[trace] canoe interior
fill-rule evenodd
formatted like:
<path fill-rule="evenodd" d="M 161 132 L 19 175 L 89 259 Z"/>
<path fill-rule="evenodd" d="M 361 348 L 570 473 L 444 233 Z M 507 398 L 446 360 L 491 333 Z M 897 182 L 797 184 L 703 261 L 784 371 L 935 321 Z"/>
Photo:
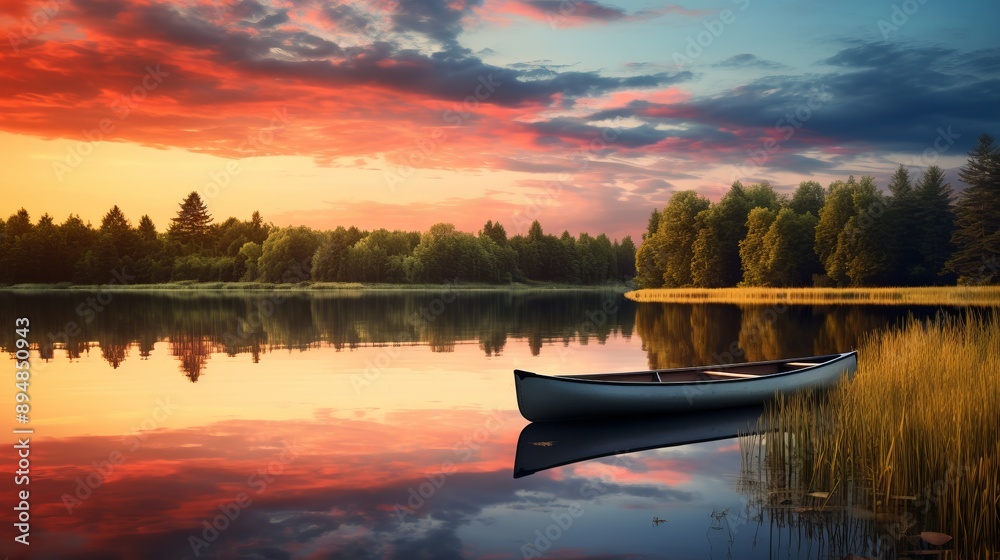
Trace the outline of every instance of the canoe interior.
<path fill-rule="evenodd" d="M 663 383 L 705 381 L 718 381 L 732 379 L 744 379 L 757 378 L 780 373 L 785 373 L 823 364 L 842 355 L 834 355 L 768 362 L 724 365 L 636 372 L 591 374 L 558 376 L 562 378 L 602 381 L 645 383 Z"/>

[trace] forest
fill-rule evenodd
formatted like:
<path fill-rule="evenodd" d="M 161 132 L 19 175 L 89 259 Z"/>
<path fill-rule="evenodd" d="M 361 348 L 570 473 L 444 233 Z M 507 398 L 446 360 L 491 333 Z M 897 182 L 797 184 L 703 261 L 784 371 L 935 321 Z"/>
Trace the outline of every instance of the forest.
<path fill-rule="evenodd" d="M 159 231 L 148 215 L 143 215 L 135 226 L 116 205 L 106 213 L 97 229 L 74 214 L 58 225 L 48 213 L 33 224 L 29 212 L 23 208 L 0 223 L 0 284 L 44 283 L 103 284 L 126 281 L 132 285 L 187 281 L 292 283 L 307 282 L 423 283 L 466 282 L 498 284 L 531 281 L 583 284 L 621 283 L 633 278 L 636 248 L 630 237 L 612 241 L 605 234 L 573 236 L 564 231 L 560 237 L 544 233 L 538 220 L 533 223 L 527 234 L 509 237 L 501 223 L 488 220 L 478 235 L 457 231 L 453 224 L 437 223 L 424 232 L 377 230 L 367 231 L 341 226 L 332 231 L 317 231 L 307 227 L 279 227 L 266 223 L 257 211 L 247 220 L 231 218 L 216 224 L 199 194 L 193 191 L 186 197 L 165 232 Z"/>
<path fill-rule="evenodd" d="M 361 230 L 354 226 L 319 232 L 305 226 L 276 228 L 255 211 L 248 221 L 231 217 L 217 224 L 197 191 L 186 196 L 165 231 L 159 231 L 147 214 L 135 225 L 114 205 L 95 228 L 74 214 L 58 225 L 47 213 L 34 222 L 24 207 L 0 223 L 0 284 L 106 284 L 119 277 L 137 285 L 189 281 L 293 283 L 308 282 L 421 283 L 466 282 L 480 283 L 545 282 L 592 285 L 634 281 L 641 288 L 764 286 L 907 286 L 1000 284 L 1000 148 L 984 133 L 958 175 L 966 186 L 957 196 L 939 166 L 930 165 L 916 178 L 901 164 L 882 193 L 871 176 L 835 181 L 825 188 L 815 181 L 804 181 L 787 197 L 766 183 L 745 186 L 738 182 L 716 203 L 693 191 L 675 192 L 662 210 L 653 210 L 638 250 L 628 235 L 619 242 L 603 234 L 546 234 L 537 220 L 525 235 L 508 236 L 501 222 L 487 221 L 476 234 L 457 231 L 453 224 L 437 223 L 425 231 Z"/>
<path fill-rule="evenodd" d="M 783 287 L 810 286 L 829 287 L 965 285 L 1000 284 L 1000 148 L 984 133 L 958 176 L 967 185 L 956 197 L 939 166 L 929 165 L 915 178 L 901 164 L 889 181 L 887 194 L 882 193 L 871 176 L 832 182 L 826 189 L 814 181 L 803 181 L 790 197 L 780 195 L 767 183 L 745 186 L 736 181 L 717 204 L 693 191 L 675 192 L 663 210 L 653 211 L 636 258 L 636 285 L 645 288 L 764 286 Z"/>

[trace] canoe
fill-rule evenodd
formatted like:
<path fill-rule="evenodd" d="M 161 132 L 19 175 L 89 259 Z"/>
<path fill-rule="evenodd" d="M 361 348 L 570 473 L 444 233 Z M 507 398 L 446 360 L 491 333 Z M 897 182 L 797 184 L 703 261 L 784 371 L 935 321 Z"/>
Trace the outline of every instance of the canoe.
<path fill-rule="evenodd" d="M 758 423 L 764 408 L 758 405 L 671 415 L 622 418 L 591 419 L 529 423 L 521 430 L 516 449 L 513 473 L 515 479 L 548 469 L 594 459 L 643 451 L 725 439 L 753 433 L 763 429 Z M 621 459 L 627 465 L 627 459 Z"/>
<path fill-rule="evenodd" d="M 514 370 L 517 403 L 523 417 L 532 422 L 586 418 L 663 414 L 736 407 L 762 403 L 778 394 L 807 389 L 825 389 L 835 384 L 844 376 L 853 374 L 857 366 L 857 354 L 853 351 L 840 354 L 759 362 L 631 372 L 557 376 L 548 376 L 521 370 Z"/>

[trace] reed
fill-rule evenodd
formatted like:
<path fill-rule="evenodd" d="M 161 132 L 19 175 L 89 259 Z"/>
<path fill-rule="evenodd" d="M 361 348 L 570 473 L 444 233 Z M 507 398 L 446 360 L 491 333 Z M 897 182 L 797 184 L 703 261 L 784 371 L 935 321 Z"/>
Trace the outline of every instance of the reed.
<path fill-rule="evenodd" d="M 986 318 L 971 312 L 963 318 L 945 317 L 926 323 L 917 321 L 867 337 L 860 350 L 857 374 L 820 398 L 807 393 L 776 400 L 762 419 L 772 431 L 772 437 L 762 438 L 769 491 L 797 495 L 796 503 L 826 506 L 834 503 L 858 509 L 858 513 L 883 522 L 884 527 L 902 546 L 912 546 L 924 530 L 952 535 L 952 543 L 960 558 L 993 558 L 1000 553 L 1000 319 L 996 313 Z"/>
<path fill-rule="evenodd" d="M 914 305 L 995 306 L 1000 305 L 1000 286 L 950 286 L 946 287 L 848 288 L 777 288 L 759 287 L 713 288 L 644 289 L 627 292 L 625 297 L 638 302 L 681 303 L 708 303 L 818 305 L 826 304 L 851 305 Z"/>

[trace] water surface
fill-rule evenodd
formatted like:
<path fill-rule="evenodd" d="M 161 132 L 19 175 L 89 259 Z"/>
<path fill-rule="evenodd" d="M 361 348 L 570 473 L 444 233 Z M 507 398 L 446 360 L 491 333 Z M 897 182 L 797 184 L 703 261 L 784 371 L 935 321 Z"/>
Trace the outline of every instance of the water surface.
<path fill-rule="evenodd" d="M 203 558 L 821 558 L 833 551 L 865 552 L 862 536 L 831 536 L 773 516 L 764 505 L 737 438 L 682 445 L 573 463 L 515 479 L 513 472 L 518 435 L 527 423 L 517 414 L 511 371 L 516 368 L 556 374 L 640 369 L 824 354 L 855 348 L 867 332 L 900 322 L 906 315 L 933 316 L 936 308 L 634 304 L 613 291 L 463 292 L 441 291 L 323 293 L 116 293 L 63 292 L 0 294 L 1 342 L 13 371 L 14 317 L 30 317 L 32 349 L 31 557 L 152 559 Z M 0 554 L 24 554 L 8 537 Z M 9 477 L 3 477 L 4 496 L 16 493 Z M 4 395 L 6 411 L 14 407 L 10 392 Z"/>

